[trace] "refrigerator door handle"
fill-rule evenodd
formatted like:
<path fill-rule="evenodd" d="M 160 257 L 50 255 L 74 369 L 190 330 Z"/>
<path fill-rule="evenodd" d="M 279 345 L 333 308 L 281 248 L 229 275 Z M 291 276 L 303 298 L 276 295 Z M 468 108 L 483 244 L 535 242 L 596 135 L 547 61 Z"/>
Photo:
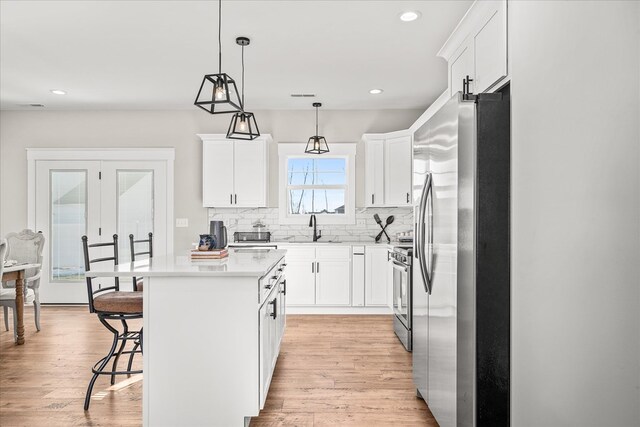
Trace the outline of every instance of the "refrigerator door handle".
<path fill-rule="evenodd" d="M 429 188 L 427 194 L 427 200 L 425 210 L 426 211 L 428 206 L 428 213 L 424 213 L 428 220 L 428 238 L 426 246 L 428 255 L 425 258 L 425 265 L 428 260 L 428 265 L 426 269 L 426 273 L 429 281 L 429 294 L 431 294 L 433 286 L 434 257 L 434 249 L 433 242 L 434 238 L 433 227 L 433 183 L 432 178 L 429 183 Z"/>
<path fill-rule="evenodd" d="M 420 203 L 418 223 L 417 232 L 418 230 L 416 251 L 420 269 L 423 280 L 425 290 L 429 295 L 431 292 L 431 278 L 428 267 L 426 263 L 426 257 L 424 252 L 425 246 L 425 219 L 427 199 L 432 193 L 432 174 L 428 172 L 423 189 Z M 431 231 L 429 235 L 433 235 Z"/>

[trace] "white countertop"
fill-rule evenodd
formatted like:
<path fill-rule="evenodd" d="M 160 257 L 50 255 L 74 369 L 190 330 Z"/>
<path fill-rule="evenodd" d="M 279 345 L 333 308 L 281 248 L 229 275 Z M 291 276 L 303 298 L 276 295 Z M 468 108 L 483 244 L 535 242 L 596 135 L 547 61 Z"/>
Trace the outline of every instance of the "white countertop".
<path fill-rule="evenodd" d="M 320 240 L 316 242 L 308 241 L 298 241 L 290 240 L 292 241 L 282 240 L 284 241 L 260 242 L 229 242 L 229 246 L 276 246 L 299 245 L 303 246 L 308 245 L 324 245 L 347 246 L 397 246 L 410 245 L 413 243 L 404 243 L 397 241 L 393 241 L 387 244 L 386 240 L 378 243 L 374 241 L 342 241 L 334 242 L 325 240 L 325 241 Z"/>
<path fill-rule="evenodd" d="M 180 256 L 171 255 L 154 257 L 150 259 L 109 267 L 105 266 L 93 268 L 86 276 L 95 277 L 205 277 L 223 276 L 261 277 L 268 273 L 286 254 L 286 250 L 262 249 L 256 250 L 237 248 L 230 248 L 228 258 L 219 260 L 191 261 L 188 255 Z"/>

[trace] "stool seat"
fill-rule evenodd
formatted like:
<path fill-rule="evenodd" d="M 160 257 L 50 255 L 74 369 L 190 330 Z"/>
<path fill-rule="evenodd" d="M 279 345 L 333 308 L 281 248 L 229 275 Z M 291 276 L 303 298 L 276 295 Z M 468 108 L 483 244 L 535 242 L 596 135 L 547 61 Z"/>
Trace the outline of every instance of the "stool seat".
<path fill-rule="evenodd" d="M 137 282 L 137 290 L 138 292 L 142 292 L 143 290 L 144 284 L 143 286 L 143 281 L 142 279 L 138 279 Z"/>
<path fill-rule="evenodd" d="M 95 310 L 98 312 L 115 313 L 122 313 L 129 314 L 142 313 L 143 309 L 143 301 L 141 292 L 135 292 L 113 291 L 95 297 L 93 302 Z"/>

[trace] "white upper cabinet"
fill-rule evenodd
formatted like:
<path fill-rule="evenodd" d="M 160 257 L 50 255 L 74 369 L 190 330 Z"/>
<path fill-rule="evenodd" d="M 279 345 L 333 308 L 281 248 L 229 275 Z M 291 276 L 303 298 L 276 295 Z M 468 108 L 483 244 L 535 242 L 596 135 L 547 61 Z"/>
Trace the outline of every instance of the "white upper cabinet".
<path fill-rule="evenodd" d="M 233 156 L 234 148 L 233 144 L 225 141 L 203 141 L 203 206 L 207 207 L 212 206 L 231 206 L 233 203 L 232 197 L 234 190 L 233 181 L 234 167 Z"/>
<path fill-rule="evenodd" d="M 234 141 L 234 173 L 233 177 L 234 185 L 234 200 L 234 204 L 239 207 L 263 207 L 268 205 L 267 195 L 268 177 L 267 171 L 268 160 L 267 145 L 265 141 L 258 142 L 254 141 Z"/>
<path fill-rule="evenodd" d="M 495 1 L 493 7 L 487 10 L 485 16 L 481 21 L 483 24 L 479 31 L 475 34 L 474 39 L 475 69 L 475 83 L 478 93 L 484 92 L 502 79 L 507 76 L 507 33 L 506 10 L 506 2 Z"/>
<path fill-rule="evenodd" d="M 370 139 L 366 143 L 365 191 L 365 206 L 384 206 L 384 200 L 384 139 Z"/>
<path fill-rule="evenodd" d="M 363 134 L 363 141 L 365 145 L 365 207 L 387 207 L 408 206 L 412 203 L 410 199 L 411 187 L 411 149 L 411 137 L 407 131 L 401 131 L 384 134 Z"/>
<path fill-rule="evenodd" d="M 499 83 L 507 77 L 507 0 L 485 0 L 475 1 L 437 55 L 448 61 L 449 67 L 449 80 L 450 96 L 462 90 L 462 80 L 468 76 L 472 79 L 470 85 L 470 92 L 475 93 L 489 92 L 497 88 Z"/>
<path fill-rule="evenodd" d="M 474 60 L 474 55 L 473 47 L 468 44 L 465 44 L 459 48 L 451 59 L 449 68 L 451 85 L 451 96 L 457 92 L 463 91 L 463 80 L 467 78 L 471 79 L 469 83 L 469 89 L 471 93 L 475 93 L 475 78 L 473 62 Z"/>
<path fill-rule="evenodd" d="M 197 135 L 202 139 L 203 147 L 203 207 L 266 207 L 268 203 L 268 147 L 271 140 L 271 135 L 263 135 L 252 141 L 247 141 L 226 139 L 225 135 Z"/>
<path fill-rule="evenodd" d="M 412 178 L 411 173 L 412 164 L 411 157 L 411 153 L 412 147 L 410 135 L 404 135 L 398 137 L 388 138 L 385 142 L 385 157 L 386 161 L 385 166 L 385 204 L 395 206 L 410 205 L 411 182 Z"/>

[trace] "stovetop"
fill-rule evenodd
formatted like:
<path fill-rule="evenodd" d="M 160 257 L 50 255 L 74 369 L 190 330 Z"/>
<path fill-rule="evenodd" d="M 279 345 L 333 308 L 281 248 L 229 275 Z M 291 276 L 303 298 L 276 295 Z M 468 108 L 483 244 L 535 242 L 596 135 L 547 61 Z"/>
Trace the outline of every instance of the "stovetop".
<path fill-rule="evenodd" d="M 407 265 L 411 265 L 412 261 L 413 253 L 413 246 L 409 245 L 399 245 L 393 247 L 393 251 L 390 256 L 394 259 L 399 262 Z"/>

